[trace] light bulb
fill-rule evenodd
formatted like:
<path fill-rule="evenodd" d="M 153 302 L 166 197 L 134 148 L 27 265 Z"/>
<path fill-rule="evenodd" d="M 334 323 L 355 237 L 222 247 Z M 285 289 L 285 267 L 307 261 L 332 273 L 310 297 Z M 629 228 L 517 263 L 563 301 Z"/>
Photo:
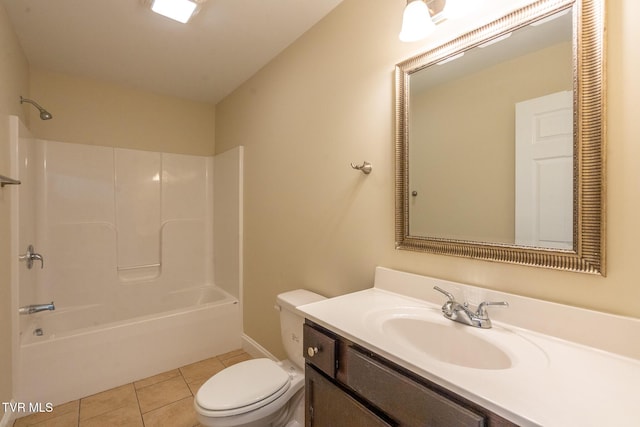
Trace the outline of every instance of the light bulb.
<path fill-rule="evenodd" d="M 431 18 L 428 7 L 423 0 L 414 0 L 408 4 L 404 10 L 402 28 L 399 37 L 401 41 L 406 42 L 418 41 L 426 37 L 435 30 L 435 25 Z"/>
<path fill-rule="evenodd" d="M 479 7 L 479 0 L 447 0 L 443 9 L 443 15 L 448 19 L 457 19 L 467 15 Z"/>
<path fill-rule="evenodd" d="M 197 4 L 190 0 L 154 0 L 151 7 L 153 11 L 164 16 L 182 23 L 187 23 L 196 10 Z"/>

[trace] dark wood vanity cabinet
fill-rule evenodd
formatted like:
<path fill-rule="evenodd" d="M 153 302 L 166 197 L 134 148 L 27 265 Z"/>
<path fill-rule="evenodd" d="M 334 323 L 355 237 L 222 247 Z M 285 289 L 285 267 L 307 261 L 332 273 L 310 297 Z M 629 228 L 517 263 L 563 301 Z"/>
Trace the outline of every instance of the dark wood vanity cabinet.
<path fill-rule="evenodd" d="M 307 366 L 305 370 L 306 411 L 305 424 L 308 427 L 312 426 L 349 427 L 388 427 L 394 425 L 386 422 L 377 414 L 344 391 L 312 367 Z"/>
<path fill-rule="evenodd" d="M 307 320 L 304 329 L 304 349 L 306 361 L 305 373 L 306 401 L 306 427 L 336 427 L 385 426 L 428 427 L 432 426 L 451 427 L 504 427 L 516 425 L 501 417 L 365 349 Z"/>

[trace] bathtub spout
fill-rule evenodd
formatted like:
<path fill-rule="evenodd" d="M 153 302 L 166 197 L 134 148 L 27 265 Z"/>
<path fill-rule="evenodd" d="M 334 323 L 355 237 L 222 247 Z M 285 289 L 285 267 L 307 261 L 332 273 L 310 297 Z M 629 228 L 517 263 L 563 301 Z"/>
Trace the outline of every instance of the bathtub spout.
<path fill-rule="evenodd" d="M 30 305 L 24 306 L 19 308 L 19 314 L 23 315 L 27 315 L 49 310 L 51 311 L 55 310 L 55 306 L 53 301 L 49 304 L 40 304 Z"/>

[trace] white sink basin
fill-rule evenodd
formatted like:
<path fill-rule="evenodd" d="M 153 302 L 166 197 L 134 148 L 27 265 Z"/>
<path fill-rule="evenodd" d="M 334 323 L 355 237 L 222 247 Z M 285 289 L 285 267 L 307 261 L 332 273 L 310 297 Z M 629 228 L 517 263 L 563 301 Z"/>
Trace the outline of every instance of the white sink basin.
<path fill-rule="evenodd" d="M 452 321 L 443 317 L 439 309 L 408 307 L 370 312 L 365 322 L 378 333 L 383 334 L 385 338 L 404 350 L 420 357 L 427 357 L 443 363 L 468 368 L 487 370 L 499 370 L 512 369 L 523 364 L 536 363 L 534 364 L 546 363 L 546 357 L 540 348 L 515 332 L 498 327 L 483 329 L 473 327 Z"/>

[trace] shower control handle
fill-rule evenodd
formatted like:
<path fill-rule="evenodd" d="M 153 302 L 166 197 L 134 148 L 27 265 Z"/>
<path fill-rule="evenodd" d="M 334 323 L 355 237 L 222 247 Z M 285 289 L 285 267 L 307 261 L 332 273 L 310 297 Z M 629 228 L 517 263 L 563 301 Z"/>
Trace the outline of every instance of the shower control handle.
<path fill-rule="evenodd" d="M 41 270 L 44 265 L 44 261 L 43 256 L 35 252 L 33 245 L 30 244 L 27 249 L 26 253 L 24 255 L 20 255 L 19 258 L 20 261 L 25 261 L 28 269 L 32 269 L 34 261 L 41 261 Z"/>

